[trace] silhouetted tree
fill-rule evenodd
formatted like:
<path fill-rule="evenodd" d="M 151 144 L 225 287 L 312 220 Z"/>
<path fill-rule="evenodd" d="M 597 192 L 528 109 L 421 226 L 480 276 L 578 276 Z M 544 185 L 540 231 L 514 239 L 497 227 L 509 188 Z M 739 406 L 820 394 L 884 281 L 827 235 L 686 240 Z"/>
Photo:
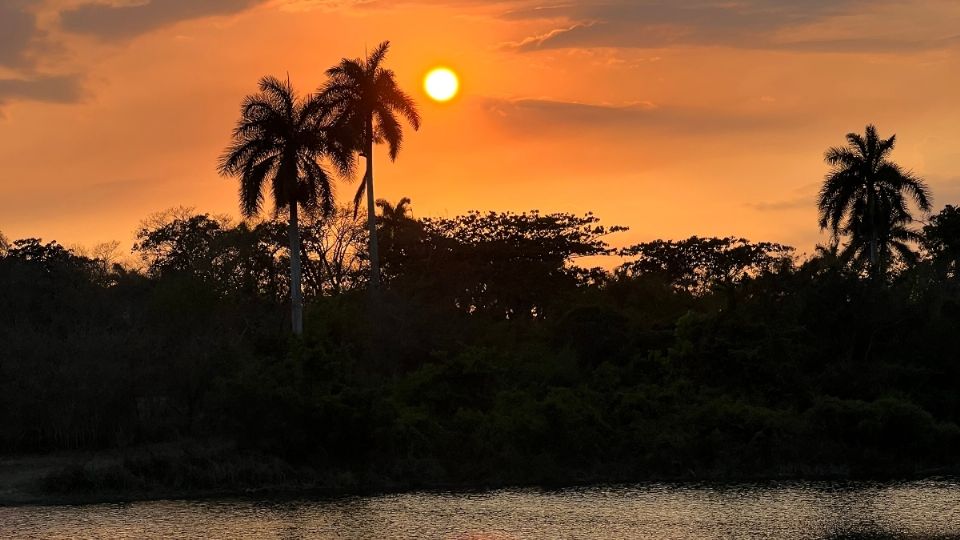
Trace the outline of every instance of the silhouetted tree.
<path fill-rule="evenodd" d="M 910 196 L 922 212 L 927 212 L 931 208 L 929 191 L 924 181 L 887 159 L 895 144 L 895 135 L 885 140 L 879 137 L 875 126 L 867 125 L 865 135 L 847 133 L 847 147 L 832 147 L 825 152 L 825 160 L 831 167 L 818 198 L 819 223 L 822 230 L 829 228 L 834 235 L 849 235 L 854 238 L 854 243 L 867 245 L 872 275 L 880 275 L 883 266 L 881 248 L 884 233 L 903 236 L 897 229 L 911 220 L 905 196 Z"/>
<path fill-rule="evenodd" d="M 816 244 L 813 255 L 802 262 L 801 267 L 809 272 L 811 275 L 816 276 L 830 272 L 837 273 L 842 273 L 848 268 L 843 259 L 838 237 L 831 237 L 830 241 L 826 244 Z"/>
<path fill-rule="evenodd" d="M 417 251 L 424 251 L 426 237 L 421 223 L 411 217 L 410 199 L 404 196 L 395 206 L 384 199 L 378 199 L 377 206 L 380 210 L 380 214 L 377 219 L 378 223 L 378 238 L 382 276 L 384 280 L 388 281 L 402 271 L 402 268 Z"/>
<path fill-rule="evenodd" d="M 278 221 L 267 221 L 256 223 L 245 222 L 233 227 L 226 218 L 211 217 L 207 214 L 190 214 L 188 210 L 180 209 L 157 214 L 144 221 L 137 233 L 137 241 L 133 247 L 146 265 L 147 275 L 159 278 L 179 275 L 193 277 L 224 296 L 234 293 L 277 297 L 289 287 L 282 277 L 281 254 L 285 246 L 284 236 L 286 225 Z"/>
<path fill-rule="evenodd" d="M 917 262 L 918 257 L 910 244 L 917 244 L 922 236 L 908 226 L 914 221 L 909 214 L 889 205 L 885 200 L 877 204 L 878 217 L 873 227 L 859 223 L 860 216 L 853 216 L 850 226 L 850 231 L 875 229 L 875 233 L 869 236 L 851 233 L 851 238 L 840 254 L 841 260 L 851 265 L 854 270 L 859 271 L 865 270 L 874 271 L 875 265 L 871 260 L 871 253 L 876 250 L 879 267 L 876 272 L 882 276 L 894 263 L 912 264 Z"/>
<path fill-rule="evenodd" d="M 742 238 L 702 238 L 695 236 L 679 241 L 660 240 L 639 244 L 620 250 L 621 256 L 636 257 L 633 261 L 625 263 L 616 270 L 618 274 L 632 276 L 651 274 L 659 275 L 676 288 L 697 295 L 702 295 L 718 287 L 727 287 L 738 284 L 746 279 L 777 270 L 782 265 L 791 263 L 792 247 L 768 242 L 752 243 Z"/>
<path fill-rule="evenodd" d="M 945 277 L 955 279 L 960 271 L 960 208 L 948 205 L 937 214 L 931 217 L 928 224 L 923 227 L 922 238 L 922 245 L 941 275 Z"/>
<path fill-rule="evenodd" d="M 224 220 L 213 218 L 207 214 L 189 215 L 187 209 L 182 211 L 172 210 L 152 216 L 142 223 L 136 234 L 137 241 L 133 247 L 133 251 L 139 254 L 146 266 L 148 274 L 155 277 L 170 273 L 189 273 L 197 275 L 203 275 L 216 257 L 216 249 L 213 245 L 216 239 L 230 225 Z"/>
<path fill-rule="evenodd" d="M 538 211 L 520 213 L 508 212 L 473 212 L 452 218 L 427 218 L 419 220 L 424 235 L 419 247 L 412 249 L 402 270 L 405 282 L 426 280 L 431 294 L 443 296 L 460 310 L 469 313 L 486 313 L 498 318 L 544 318 L 551 305 L 561 302 L 564 295 L 590 283 L 595 274 L 594 269 L 579 268 L 576 264 L 578 258 L 608 255 L 613 252 L 604 239 L 606 235 L 627 229 L 620 226 L 599 226 L 599 219 L 591 213 L 580 216 L 569 213 L 542 214 Z"/>
<path fill-rule="evenodd" d="M 395 206 L 385 199 L 378 199 L 376 205 L 380 210 L 380 214 L 378 217 L 378 234 L 384 242 L 392 246 L 398 243 L 398 236 L 403 234 L 416 223 L 410 216 L 410 209 L 411 199 L 407 197 L 403 197 Z"/>
<path fill-rule="evenodd" d="M 262 207 L 264 184 L 269 182 L 275 209 L 289 209 L 289 242 L 290 256 L 292 327 L 295 334 L 301 334 L 303 328 L 298 205 L 309 211 L 319 210 L 325 216 L 334 209 L 333 192 L 329 175 L 319 161 L 328 156 L 342 173 L 348 174 L 353 164 L 351 148 L 341 145 L 339 134 L 331 124 L 322 100 L 314 95 L 304 99 L 299 98 L 288 80 L 284 82 L 273 77 L 264 77 L 260 82 L 260 92 L 247 97 L 242 104 L 241 117 L 233 134 L 233 143 L 220 158 L 219 171 L 223 176 L 239 176 L 241 210 L 246 217 L 256 215 Z"/>
<path fill-rule="evenodd" d="M 65 269 L 86 273 L 94 267 L 94 261 L 78 255 L 54 241 L 44 244 L 40 238 L 28 238 L 14 241 L 7 250 L 6 257 L 14 261 L 27 262 L 49 273 Z"/>
<path fill-rule="evenodd" d="M 366 223 L 358 221 L 358 216 L 349 208 L 339 207 L 331 214 L 319 219 L 309 216 L 302 227 L 302 239 L 304 251 L 305 273 L 305 288 L 308 294 L 319 296 L 325 294 L 338 294 L 351 289 L 365 282 L 367 271 L 366 249 L 368 245 Z"/>
<path fill-rule="evenodd" d="M 365 175 L 353 201 L 356 209 L 365 192 L 367 197 L 371 282 L 371 287 L 376 289 L 380 281 L 380 274 L 373 176 L 373 148 L 375 143 L 387 143 L 390 159 L 395 161 L 403 140 L 403 131 L 397 115 L 404 116 L 415 130 L 420 127 L 420 117 L 413 100 L 397 86 L 393 71 L 381 66 L 389 48 L 389 42 L 383 42 L 366 58 L 346 59 L 327 70 L 329 81 L 320 89 L 323 100 L 330 107 L 335 119 L 335 123 L 354 135 L 353 147 L 366 161 Z"/>
<path fill-rule="evenodd" d="M 410 205 L 412 201 L 409 197 L 403 197 L 395 206 L 385 199 L 378 199 L 375 204 L 382 211 L 380 216 L 384 222 L 401 222 L 410 219 Z"/>

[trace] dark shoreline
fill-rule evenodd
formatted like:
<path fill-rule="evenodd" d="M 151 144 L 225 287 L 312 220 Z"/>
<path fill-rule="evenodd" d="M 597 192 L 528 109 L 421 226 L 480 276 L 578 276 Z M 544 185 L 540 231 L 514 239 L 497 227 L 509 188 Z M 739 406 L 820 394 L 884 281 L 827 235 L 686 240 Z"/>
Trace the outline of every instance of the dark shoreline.
<path fill-rule="evenodd" d="M 566 479 L 546 481 L 426 482 L 393 481 L 386 479 L 368 479 L 338 484 L 317 482 L 318 471 L 308 471 L 314 476 L 313 481 L 300 482 L 290 481 L 258 485 L 184 489 L 169 488 L 160 483 L 137 489 L 50 490 L 48 480 L 70 469 L 90 463 L 96 459 L 118 459 L 118 455 L 88 454 L 72 459 L 60 454 L 45 456 L 21 456 L 0 458 L 0 507 L 39 506 L 73 506 L 103 504 L 121 504 L 150 501 L 171 500 L 201 501 L 214 499 L 287 501 L 292 500 L 334 500 L 355 497 L 371 497 L 418 492 L 459 493 L 465 494 L 504 490 L 531 490 L 548 492 L 587 487 L 622 487 L 649 484 L 663 484 L 692 487 L 707 485 L 713 488 L 732 488 L 745 485 L 773 485 L 811 482 L 845 484 L 887 484 L 921 482 L 951 482 L 960 484 L 960 467 L 917 471 L 912 474 L 897 474 L 889 475 L 837 473 L 841 467 L 825 468 L 783 467 L 790 470 L 807 469 L 800 473 L 764 474 L 728 474 L 714 472 L 697 475 L 677 475 L 653 474 L 642 477 L 624 477 L 572 475 Z M 12 474 L 10 469 L 19 463 L 29 466 Z M 18 475 L 25 478 L 18 483 L 10 478 Z"/>

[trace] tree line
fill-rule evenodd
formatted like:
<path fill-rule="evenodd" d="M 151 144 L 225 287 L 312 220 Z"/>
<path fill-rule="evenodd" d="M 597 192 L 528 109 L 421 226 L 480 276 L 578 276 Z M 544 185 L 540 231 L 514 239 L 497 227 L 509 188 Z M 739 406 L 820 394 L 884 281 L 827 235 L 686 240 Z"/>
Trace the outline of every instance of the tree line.
<path fill-rule="evenodd" d="M 55 243 L 26 238 L 9 243 L 0 257 L 0 447 L 6 453 L 135 448 L 145 444 L 190 445 L 175 458 L 125 461 L 104 479 L 92 464 L 57 479 L 73 489 L 167 484 L 208 487 L 228 482 L 274 482 L 306 475 L 317 482 L 364 486 L 466 485 L 691 477 L 930 474 L 953 466 L 960 437 L 960 365 L 956 360 L 960 299 L 957 274 L 960 209 L 947 206 L 919 229 L 915 260 L 886 265 L 880 280 L 855 257 L 827 248 L 800 260 L 788 246 L 729 237 L 650 241 L 617 250 L 609 243 L 620 227 L 603 226 L 593 214 L 474 212 L 452 218 L 412 218 L 403 202 L 381 202 L 377 218 L 383 286 L 375 309 L 370 309 L 367 228 L 350 207 L 299 222 L 306 314 L 303 336 L 290 337 L 288 222 L 281 218 L 234 223 L 224 218 L 180 210 L 153 216 L 139 229 L 134 251 L 143 262 L 139 270 L 73 252 Z M 606 254 L 628 257 L 613 270 L 579 267 L 576 260 Z M 226 462 L 249 468 L 281 463 L 264 471 L 210 477 Z"/>

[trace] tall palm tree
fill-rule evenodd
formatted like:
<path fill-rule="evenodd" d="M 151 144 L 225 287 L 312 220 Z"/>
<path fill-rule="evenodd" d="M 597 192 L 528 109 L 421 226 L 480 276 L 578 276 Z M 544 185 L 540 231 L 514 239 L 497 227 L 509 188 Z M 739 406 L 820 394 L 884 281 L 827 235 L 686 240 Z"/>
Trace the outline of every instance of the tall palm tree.
<path fill-rule="evenodd" d="M 241 107 L 241 117 L 233 132 L 233 142 L 220 157 L 218 168 L 221 175 L 240 177 L 240 206 L 245 217 L 252 217 L 260 211 L 264 201 L 264 188 L 268 181 L 276 213 L 286 208 L 289 212 L 288 234 L 290 258 L 292 327 L 294 334 L 301 334 L 303 327 L 303 303 L 301 277 L 298 207 L 328 215 L 334 210 L 331 176 L 321 165 L 321 158 L 328 157 L 342 174 L 349 174 L 353 164 L 353 155 L 349 146 L 339 141 L 336 127 L 327 122 L 329 116 L 319 96 L 299 97 L 288 80 L 284 81 L 268 76 L 260 80 L 258 93 L 245 97 Z"/>
<path fill-rule="evenodd" d="M 373 148 L 375 143 L 387 143 L 390 159 L 395 161 L 403 140 L 403 130 L 397 115 L 404 117 L 416 131 L 420 127 L 420 116 L 412 98 L 398 87 L 393 71 L 382 66 L 390 44 L 386 40 L 365 58 L 349 59 L 345 58 L 326 72 L 330 80 L 320 89 L 323 100 L 331 109 L 337 125 L 354 134 L 353 149 L 365 158 L 366 168 L 364 178 L 355 196 L 354 205 L 356 210 L 365 192 L 367 200 L 371 281 L 371 287 L 375 290 L 380 284 L 379 254 L 376 225 L 376 212 L 373 177 Z"/>
<path fill-rule="evenodd" d="M 882 271 L 881 237 L 912 221 L 907 204 L 908 196 L 922 212 L 929 212 L 931 206 L 929 189 L 923 180 L 888 159 L 895 145 L 895 134 L 887 139 L 879 138 L 875 125 L 866 125 L 865 134 L 847 133 L 847 146 L 829 148 L 825 153 L 825 162 L 832 167 L 826 177 L 818 199 L 819 223 L 821 230 L 829 228 L 834 235 L 849 234 L 853 240 L 866 246 L 871 271 L 875 277 Z"/>

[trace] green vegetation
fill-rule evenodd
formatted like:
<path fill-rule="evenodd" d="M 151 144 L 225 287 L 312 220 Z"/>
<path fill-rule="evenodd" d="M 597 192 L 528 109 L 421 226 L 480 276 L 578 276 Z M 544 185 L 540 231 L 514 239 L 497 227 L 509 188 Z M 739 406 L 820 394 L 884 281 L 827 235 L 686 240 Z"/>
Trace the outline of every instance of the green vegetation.
<path fill-rule="evenodd" d="M 686 478 L 921 475 L 956 470 L 960 437 L 960 365 L 955 358 L 960 320 L 956 234 L 960 210 L 947 206 L 919 233 L 922 249 L 913 263 L 890 267 L 884 280 L 875 280 L 828 248 L 799 261 L 786 246 L 726 237 L 647 242 L 616 252 L 606 242 L 620 227 L 602 227 L 594 215 L 477 212 L 453 218 L 410 219 L 406 200 L 395 206 L 384 202 L 378 224 L 384 287 L 374 302 L 366 293 L 366 229 L 348 208 L 300 222 L 307 317 L 302 337 L 289 335 L 287 223 L 280 220 L 232 224 L 223 219 L 180 211 L 152 217 L 137 234 L 142 269 L 123 268 L 34 239 L 16 240 L 0 258 L 0 444 L 7 455 L 86 450 L 131 452 L 158 443 L 187 448 L 158 456 L 130 457 L 101 466 L 76 464 L 50 477 L 45 487 L 55 492 L 90 489 L 237 489 L 267 485 L 316 486 L 339 489 Z M 620 253 L 629 259 L 614 271 L 576 267 L 576 258 Z"/>

